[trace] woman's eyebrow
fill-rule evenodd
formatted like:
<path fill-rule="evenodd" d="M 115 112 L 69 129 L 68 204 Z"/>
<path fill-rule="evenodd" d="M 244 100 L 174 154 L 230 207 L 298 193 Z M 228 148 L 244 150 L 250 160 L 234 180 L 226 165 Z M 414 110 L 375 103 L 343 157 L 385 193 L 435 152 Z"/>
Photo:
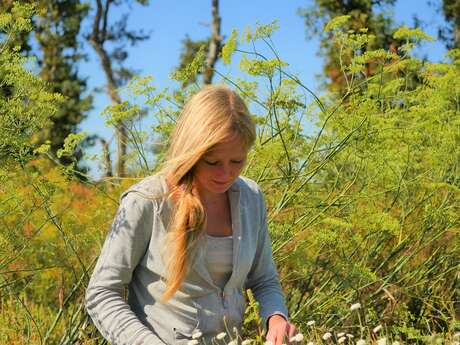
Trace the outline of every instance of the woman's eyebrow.
<path fill-rule="evenodd" d="M 210 158 L 215 158 L 212 153 L 206 153 L 201 157 L 209 159 Z"/>

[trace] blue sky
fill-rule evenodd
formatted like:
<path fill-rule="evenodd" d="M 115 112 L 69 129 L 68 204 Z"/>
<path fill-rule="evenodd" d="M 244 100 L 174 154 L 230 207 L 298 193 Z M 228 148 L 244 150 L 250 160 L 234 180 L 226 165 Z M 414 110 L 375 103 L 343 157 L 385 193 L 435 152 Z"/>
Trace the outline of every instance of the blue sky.
<path fill-rule="evenodd" d="M 125 12 L 130 12 L 129 27 L 133 29 L 142 29 L 151 33 L 150 39 L 130 48 L 126 66 L 136 69 L 143 76 L 150 75 L 154 77 L 154 84 L 160 88 L 174 85 L 169 76 L 174 67 L 178 65 L 182 39 L 188 34 L 193 39 L 201 39 L 207 37 L 210 31 L 209 24 L 211 20 L 211 0 L 176 1 L 172 0 L 151 1 L 148 7 L 137 5 L 117 9 L 113 14 L 117 16 Z M 277 19 L 280 29 L 273 35 L 273 40 L 283 60 L 288 62 L 290 71 L 298 74 L 303 83 L 315 91 L 319 91 L 320 80 L 316 77 L 322 73 L 322 59 L 318 55 L 319 41 L 314 37 L 306 37 L 303 19 L 297 13 L 298 8 L 307 6 L 310 1 L 290 0 L 281 1 L 267 0 L 253 0 L 249 1 L 233 0 L 220 0 L 220 14 L 222 18 L 222 32 L 227 38 L 235 27 L 240 33 L 248 26 L 254 27 L 257 21 L 265 24 Z M 397 24 L 413 26 L 413 16 L 417 15 L 424 23 L 424 31 L 436 37 L 438 26 L 444 22 L 440 10 L 429 6 L 426 0 L 398 0 L 393 10 L 393 16 Z M 95 96 L 94 108 L 80 127 L 89 134 L 98 134 L 108 139 L 113 138 L 113 130 L 105 126 L 101 111 L 109 102 L 108 96 L 98 92 Z M 80 66 L 80 76 L 87 77 L 89 88 L 104 88 L 105 78 L 98 60 L 92 51 L 88 51 L 89 60 Z M 425 43 L 417 52 L 418 56 L 423 56 L 432 61 L 440 61 L 446 51 L 440 42 Z M 91 175 L 96 178 L 101 174 L 95 163 L 90 163 Z M 89 155 L 99 153 L 100 148 L 96 147 L 88 152 Z M 218 64 L 217 69 L 224 69 L 228 67 Z"/>

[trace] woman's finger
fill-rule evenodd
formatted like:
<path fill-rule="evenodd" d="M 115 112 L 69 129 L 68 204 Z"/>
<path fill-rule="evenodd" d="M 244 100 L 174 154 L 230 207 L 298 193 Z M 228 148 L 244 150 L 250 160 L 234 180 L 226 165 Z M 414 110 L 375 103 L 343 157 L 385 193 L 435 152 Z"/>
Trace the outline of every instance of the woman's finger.
<path fill-rule="evenodd" d="M 296 332 L 296 328 L 293 324 L 289 323 L 288 329 L 288 333 L 289 337 L 288 339 L 291 339 L 294 335 L 295 337 Z"/>

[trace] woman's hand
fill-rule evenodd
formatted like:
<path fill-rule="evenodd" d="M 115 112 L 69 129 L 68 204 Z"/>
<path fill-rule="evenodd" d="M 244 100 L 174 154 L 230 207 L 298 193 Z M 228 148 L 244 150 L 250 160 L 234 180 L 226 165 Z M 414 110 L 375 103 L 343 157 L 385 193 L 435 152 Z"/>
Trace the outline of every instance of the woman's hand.
<path fill-rule="evenodd" d="M 284 343 L 289 343 L 289 339 L 295 335 L 296 329 L 294 325 L 290 323 L 283 317 L 280 315 L 276 314 L 269 317 L 268 322 L 268 331 L 266 336 L 266 340 L 271 342 L 274 345 L 281 345 Z M 284 338 L 286 338 L 286 342 L 284 342 Z"/>

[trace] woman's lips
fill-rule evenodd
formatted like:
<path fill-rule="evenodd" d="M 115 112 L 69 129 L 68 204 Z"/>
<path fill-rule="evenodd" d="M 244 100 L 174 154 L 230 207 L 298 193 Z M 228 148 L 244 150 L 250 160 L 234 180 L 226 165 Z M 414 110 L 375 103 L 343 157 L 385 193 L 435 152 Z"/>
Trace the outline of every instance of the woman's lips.
<path fill-rule="evenodd" d="M 213 180 L 214 183 L 221 185 L 225 185 L 229 183 L 231 181 L 223 182 Z"/>

